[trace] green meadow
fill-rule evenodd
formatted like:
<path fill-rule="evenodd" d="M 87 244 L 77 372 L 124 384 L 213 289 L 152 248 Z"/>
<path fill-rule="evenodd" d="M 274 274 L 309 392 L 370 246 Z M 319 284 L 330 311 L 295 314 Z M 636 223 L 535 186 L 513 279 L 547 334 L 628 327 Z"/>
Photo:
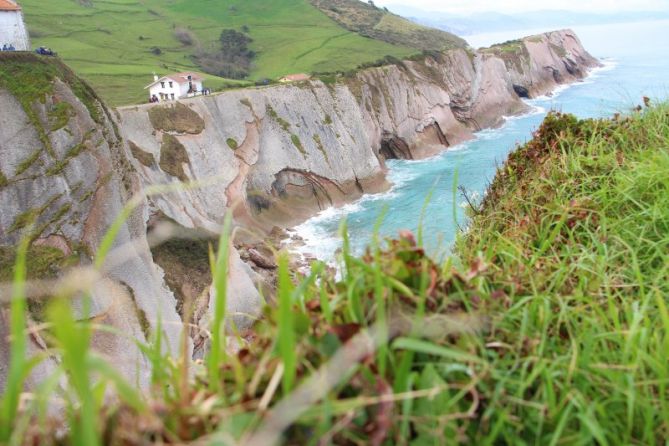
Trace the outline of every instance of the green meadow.
<path fill-rule="evenodd" d="M 143 89 L 152 79 L 152 73 L 164 74 L 169 72 L 198 69 L 191 58 L 197 48 L 214 51 L 218 46 L 218 39 L 223 28 L 246 29 L 253 40 L 251 47 L 257 54 L 249 81 L 236 81 L 208 76 L 207 85 L 215 90 L 225 87 L 245 86 L 254 80 L 265 78 L 274 79 L 283 75 L 301 72 L 322 72 L 352 69 L 363 63 L 378 60 L 387 55 L 403 57 L 416 53 L 416 49 L 391 44 L 362 36 L 343 28 L 305 0 L 75 0 L 22 0 L 22 4 L 33 45 L 51 47 L 81 76 L 87 80 L 112 106 L 144 102 L 147 94 Z M 176 29 L 185 29 L 195 37 L 193 45 L 184 45 L 175 36 Z"/>

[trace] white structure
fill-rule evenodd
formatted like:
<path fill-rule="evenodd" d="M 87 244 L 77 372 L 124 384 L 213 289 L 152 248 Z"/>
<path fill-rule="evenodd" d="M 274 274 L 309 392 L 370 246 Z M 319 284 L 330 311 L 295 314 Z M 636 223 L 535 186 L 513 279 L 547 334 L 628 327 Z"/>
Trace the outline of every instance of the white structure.
<path fill-rule="evenodd" d="M 161 102 L 177 100 L 178 99 L 203 94 L 203 79 L 199 75 L 189 72 L 170 74 L 160 78 L 154 74 L 154 82 L 144 88 L 149 90 L 149 98 L 150 102 Z"/>
<path fill-rule="evenodd" d="M 23 18 L 23 14 L 20 6 L 13 0 L 0 0 L 0 50 L 4 47 L 12 47 L 18 51 L 31 51 L 28 33 Z"/>

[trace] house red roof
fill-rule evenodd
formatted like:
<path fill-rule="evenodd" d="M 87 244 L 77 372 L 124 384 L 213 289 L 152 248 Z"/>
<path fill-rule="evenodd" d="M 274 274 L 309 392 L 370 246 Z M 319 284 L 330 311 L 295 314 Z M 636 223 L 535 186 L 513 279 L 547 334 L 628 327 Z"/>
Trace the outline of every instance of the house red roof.
<path fill-rule="evenodd" d="M 170 75 L 165 76 L 173 79 L 178 81 L 182 79 L 183 82 L 188 81 L 188 76 L 190 75 L 192 80 L 195 81 L 199 81 L 203 79 L 202 77 L 195 73 L 187 72 L 183 72 L 179 73 L 175 73 Z"/>
<path fill-rule="evenodd" d="M 13 1 L 11 0 L 0 0 L 0 11 L 20 11 L 21 7 Z"/>

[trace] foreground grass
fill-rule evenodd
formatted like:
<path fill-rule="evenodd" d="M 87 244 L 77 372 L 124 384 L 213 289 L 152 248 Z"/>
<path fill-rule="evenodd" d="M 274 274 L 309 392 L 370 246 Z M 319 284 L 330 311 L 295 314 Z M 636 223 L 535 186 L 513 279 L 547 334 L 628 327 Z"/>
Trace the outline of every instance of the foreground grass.
<path fill-rule="evenodd" d="M 418 239 L 408 232 L 382 246 L 372 246 L 362 259 L 350 255 L 345 241 L 339 281 L 316 263 L 309 278 L 291 277 L 286 256 L 280 256 L 277 306 L 268 309 L 239 353 L 225 353 L 226 337 L 223 329 L 226 276 L 225 255 L 211 261 L 218 297 L 212 332 L 213 353 L 201 364 L 162 356 L 159 337 L 143 347 L 153 366 L 153 388 L 148 396 L 131 389 L 86 347 L 91 325 L 72 321 L 61 299 L 48 312 L 53 327 L 49 345 L 63 356 L 61 377 L 67 377 L 67 388 L 59 392 L 57 378 L 19 405 L 20 383 L 33 361 L 25 357 L 25 343 L 14 342 L 11 369 L 0 418 L 0 441 L 48 444 L 55 442 L 54 425 L 34 422 L 55 393 L 63 399 L 72 430 L 61 432 L 59 443 L 90 444 L 173 444 L 197 440 L 197 444 L 270 444 L 280 441 L 292 444 L 602 444 L 662 444 L 669 430 L 669 310 L 669 106 L 662 105 L 613 121 L 579 121 L 569 115 L 550 115 L 530 143 L 518 149 L 501 168 L 480 208 L 475 209 L 469 231 L 458 240 L 454 259 L 439 266 L 426 257 Z M 26 332 L 23 299 L 25 245 L 19 250 L 12 307 L 12 334 L 19 341 Z M 223 254 L 228 243 L 229 220 L 218 247 Z M 106 385 L 116 396 L 103 404 Z M 91 387 L 91 376 L 101 383 Z"/>

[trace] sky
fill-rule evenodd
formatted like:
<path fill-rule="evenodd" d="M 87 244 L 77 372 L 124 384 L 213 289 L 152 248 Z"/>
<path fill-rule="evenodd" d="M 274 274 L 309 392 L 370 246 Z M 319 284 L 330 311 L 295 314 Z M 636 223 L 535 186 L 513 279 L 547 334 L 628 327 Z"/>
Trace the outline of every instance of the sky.
<path fill-rule="evenodd" d="M 375 4 L 379 6 L 388 6 L 397 5 L 408 6 L 426 10 L 460 14 L 467 14 L 488 11 L 507 13 L 525 11 L 554 9 L 588 12 L 600 12 L 605 13 L 627 11 L 669 11 L 669 0 L 562 0 L 558 2 L 552 0 L 427 0 L 376 0 Z"/>

